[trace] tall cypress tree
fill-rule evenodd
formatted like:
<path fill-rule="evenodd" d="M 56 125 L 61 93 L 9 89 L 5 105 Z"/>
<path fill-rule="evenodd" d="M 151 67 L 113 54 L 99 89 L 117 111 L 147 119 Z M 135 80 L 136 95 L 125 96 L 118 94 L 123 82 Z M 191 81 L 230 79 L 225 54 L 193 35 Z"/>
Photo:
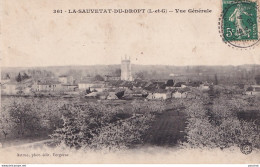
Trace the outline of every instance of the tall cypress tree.
<path fill-rule="evenodd" d="M 19 82 L 23 81 L 22 80 L 22 77 L 20 73 L 19 73 L 17 77 L 16 76 L 16 81 Z"/>

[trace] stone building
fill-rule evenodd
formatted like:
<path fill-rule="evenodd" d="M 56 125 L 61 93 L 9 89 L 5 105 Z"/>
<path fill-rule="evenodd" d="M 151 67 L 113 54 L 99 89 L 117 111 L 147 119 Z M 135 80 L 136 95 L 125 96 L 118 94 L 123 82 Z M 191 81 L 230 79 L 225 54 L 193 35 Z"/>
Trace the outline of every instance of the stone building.
<path fill-rule="evenodd" d="M 121 61 L 121 80 L 130 81 L 134 80 L 133 79 L 132 76 L 131 65 L 130 56 L 127 60 L 126 56 L 124 60 L 123 58 Z"/>

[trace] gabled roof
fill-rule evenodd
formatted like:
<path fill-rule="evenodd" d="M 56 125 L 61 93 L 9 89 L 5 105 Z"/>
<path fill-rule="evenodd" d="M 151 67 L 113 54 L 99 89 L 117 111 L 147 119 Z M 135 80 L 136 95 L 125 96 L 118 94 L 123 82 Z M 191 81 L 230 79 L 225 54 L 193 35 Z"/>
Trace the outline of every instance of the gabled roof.
<path fill-rule="evenodd" d="M 145 82 L 140 82 L 138 81 L 133 84 L 135 87 L 141 87 L 145 85 L 147 83 Z"/>
<path fill-rule="evenodd" d="M 187 83 L 187 86 L 195 87 L 199 87 L 202 83 L 201 81 L 193 81 L 195 82 L 191 82 Z"/>
<path fill-rule="evenodd" d="M 189 87 L 184 87 L 186 88 L 183 88 L 179 91 L 186 92 L 187 92 L 191 90 Z"/>
<path fill-rule="evenodd" d="M 66 84 L 62 84 L 62 86 L 78 86 L 78 85 Z"/>
<path fill-rule="evenodd" d="M 90 87 L 92 88 L 103 88 L 105 86 L 102 84 L 96 84 L 92 86 Z"/>
<path fill-rule="evenodd" d="M 132 88 L 133 86 L 134 85 L 130 82 L 125 81 L 119 85 L 121 86 L 119 87 L 125 87 Z"/>
<path fill-rule="evenodd" d="M 176 93 L 183 93 L 181 91 L 177 90 L 173 92 L 171 92 L 175 94 Z"/>
<path fill-rule="evenodd" d="M 157 89 L 152 93 L 167 93 L 167 90 L 163 89 Z"/>
<path fill-rule="evenodd" d="M 123 81 L 119 80 L 111 80 L 113 81 L 109 81 L 108 84 L 116 87 L 119 87 L 120 85 Z"/>
<path fill-rule="evenodd" d="M 149 84 L 148 86 L 146 85 L 147 86 L 143 89 L 150 91 L 153 91 L 157 89 L 157 84 Z"/>
<path fill-rule="evenodd" d="M 51 85 L 62 84 L 58 81 L 52 80 L 47 80 L 43 81 L 38 81 L 37 84 L 40 85 Z"/>
<path fill-rule="evenodd" d="M 200 85 L 204 86 L 210 86 L 210 84 L 208 83 L 205 83 Z"/>
<path fill-rule="evenodd" d="M 79 83 L 91 83 L 95 82 L 95 78 L 93 77 L 85 77 L 81 78 L 78 82 Z"/>
<path fill-rule="evenodd" d="M 60 75 L 59 77 L 61 78 L 62 77 L 69 77 L 66 75 Z"/>
<path fill-rule="evenodd" d="M 180 86 L 186 83 L 184 82 L 178 82 L 176 83 L 175 83 L 174 87 L 182 87 Z"/>
<path fill-rule="evenodd" d="M 86 80 L 81 80 L 77 82 L 79 83 L 77 84 L 89 84 L 93 82 L 94 81 Z"/>
<path fill-rule="evenodd" d="M 118 99 L 118 98 L 115 93 L 116 92 L 109 92 L 108 97 L 107 95 L 107 99 Z"/>
<path fill-rule="evenodd" d="M 94 97 L 98 96 L 99 93 L 97 92 L 92 92 L 84 96 L 89 97 Z"/>

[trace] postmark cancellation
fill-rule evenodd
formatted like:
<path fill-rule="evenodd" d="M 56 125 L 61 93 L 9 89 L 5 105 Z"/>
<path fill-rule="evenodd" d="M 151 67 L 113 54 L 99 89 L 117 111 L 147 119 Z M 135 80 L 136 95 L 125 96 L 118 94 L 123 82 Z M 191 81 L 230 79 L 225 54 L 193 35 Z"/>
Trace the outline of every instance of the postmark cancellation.
<path fill-rule="evenodd" d="M 258 4 L 256 0 L 248 0 L 244 1 L 240 0 L 223 0 L 222 3 L 222 12 L 220 20 L 221 35 L 223 39 L 224 42 L 234 47 L 241 48 L 249 48 L 255 46 L 259 41 L 259 22 L 260 20 L 258 14 L 259 16 L 259 8 Z"/>

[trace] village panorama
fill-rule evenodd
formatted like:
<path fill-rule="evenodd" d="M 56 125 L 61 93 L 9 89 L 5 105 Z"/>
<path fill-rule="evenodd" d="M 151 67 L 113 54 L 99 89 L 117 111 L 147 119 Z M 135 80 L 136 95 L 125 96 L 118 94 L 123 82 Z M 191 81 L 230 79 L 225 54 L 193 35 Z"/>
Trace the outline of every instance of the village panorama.
<path fill-rule="evenodd" d="M 231 147 L 237 147 L 242 153 L 247 154 L 260 149 L 260 65 L 220 66 L 183 66 L 145 65 L 131 64 L 131 57 L 123 57 L 119 65 L 65 66 L 46 67 L 2 68 L 1 75 L 1 96 L 0 139 L 2 148 L 27 146 L 40 147 L 58 147 L 63 146 L 76 149 L 106 150 L 110 151 L 134 149 L 153 146 L 177 149 L 196 148 L 204 148 L 225 150 Z"/>

